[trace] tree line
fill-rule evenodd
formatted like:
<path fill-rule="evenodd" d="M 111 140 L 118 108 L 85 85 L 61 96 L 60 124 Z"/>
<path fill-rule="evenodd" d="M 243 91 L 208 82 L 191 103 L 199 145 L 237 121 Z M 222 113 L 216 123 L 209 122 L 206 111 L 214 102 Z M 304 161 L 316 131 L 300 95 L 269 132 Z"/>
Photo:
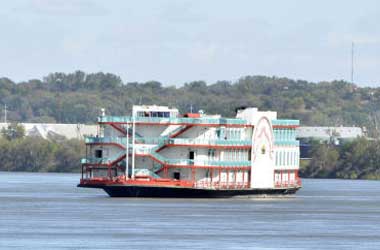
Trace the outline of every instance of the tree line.
<path fill-rule="evenodd" d="M 380 179 L 380 140 L 369 140 L 365 138 L 359 138 L 352 141 L 347 142 L 340 146 L 328 143 L 322 143 L 315 141 L 312 144 L 310 155 L 312 159 L 309 161 L 301 163 L 300 173 L 301 177 L 318 178 L 332 178 L 355 179 Z"/>
<path fill-rule="evenodd" d="M 0 142 L 0 171 L 19 171 L 42 172 L 80 172 L 80 159 L 85 155 L 85 150 L 84 141 L 73 139 L 46 140 L 39 137 L 28 137 L 24 136 L 24 130 L 22 126 L 16 124 L 12 124 L 1 131 Z"/>
<path fill-rule="evenodd" d="M 132 82 L 124 83 L 119 76 L 108 73 L 95 73 L 87 74 L 81 71 L 77 71 L 73 73 L 52 73 L 42 79 L 34 79 L 24 82 L 16 83 L 7 78 L 0 78 L 0 99 L 3 104 L 7 104 L 9 109 L 8 116 L 9 120 L 23 122 L 91 123 L 95 122 L 101 108 L 105 108 L 110 115 L 123 115 L 130 112 L 133 104 L 151 104 L 175 106 L 179 108 L 181 112 L 189 112 L 191 108 L 196 111 L 201 109 L 208 113 L 218 113 L 228 117 L 235 116 L 235 107 L 244 106 L 255 106 L 262 110 L 276 110 L 281 118 L 292 118 L 301 120 L 301 125 L 322 126 L 328 126 L 353 125 L 367 128 L 371 136 L 377 136 L 380 113 L 380 88 L 361 88 L 353 84 L 343 81 L 338 81 L 314 83 L 301 80 L 294 80 L 286 78 L 259 76 L 245 76 L 233 82 L 227 81 L 218 81 L 214 83 L 207 83 L 203 81 L 196 81 L 185 83 L 179 86 L 173 86 L 168 83 L 153 81 L 142 83 Z"/>

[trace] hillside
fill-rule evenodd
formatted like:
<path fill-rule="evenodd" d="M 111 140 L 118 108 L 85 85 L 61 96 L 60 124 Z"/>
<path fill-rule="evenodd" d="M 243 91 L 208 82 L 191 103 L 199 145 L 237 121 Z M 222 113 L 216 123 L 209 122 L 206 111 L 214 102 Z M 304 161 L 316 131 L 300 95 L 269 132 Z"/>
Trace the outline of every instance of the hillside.
<path fill-rule="evenodd" d="M 377 135 L 376 124 L 380 115 L 380 88 L 361 88 L 343 81 L 313 83 L 305 81 L 274 77 L 258 76 L 245 76 L 235 82 L 221 81 L 214 83 L 207 83 L 203 81 L 197 81 L 186 83 L 179 87 L 170 86 L 166 83 L 152 81 L 144 83 L 123 83 L 119 76 L 107 73 L 98 73 L 88 74 L 78 71 L 70 74 L 58 73 L 49 74 L 41 80 L 33 79 L 26 82 L 16 83 L 6 78 L 0 78 L 0 99 L 2 104 L 7 104 L 9 110 L 8 119 L 14 121 L 33 122 L 94 123 L 101 107 L 105 107 L 109 114 L 121 115 L 130 111 L 133 104 L 151 104 L 172 105 L 178 107 L 182 112 L 189 111 L 191 106 L 195 110 L 202 109 L 208 113 L 220 113 L 225 116 L 234 116 L 234 109 L 238 106 L 256 106 L 263 110 L 277 110 L 280 117 L 300 119 L 303 125 L 354 125 L 367 127 L 372 136 Z"/>

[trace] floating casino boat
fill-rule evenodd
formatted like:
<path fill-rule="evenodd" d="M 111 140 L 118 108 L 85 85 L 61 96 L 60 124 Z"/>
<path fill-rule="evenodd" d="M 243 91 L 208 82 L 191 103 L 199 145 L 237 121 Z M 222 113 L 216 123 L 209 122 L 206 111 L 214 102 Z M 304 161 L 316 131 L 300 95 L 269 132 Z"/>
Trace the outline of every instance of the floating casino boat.
<path fill-rule="evenodd" d="M 294 194 L 302 185 L 298 176 L 299 162 L 299 143 L 296 139 L 295 129 L 299 126 L 299 121 L 278 119 L 275 111 L 260 111 L 256 108 L 240 108 L 236 110 L 236 118 L 224 118 L 219 115 L 207 115 L 202 112 L 179 115 L 178 109 L 164 106 L 156 106 L 134 105 L 131 116 L 105 116 L 104 111 L 98 119 L 99 129 L 97 137 L 86 137 L 86 158 L 82 159 L 82 169 L 79 187 L 102 189 L 112 197 L 228 197 L 246 195 L 271 195 Z"/>

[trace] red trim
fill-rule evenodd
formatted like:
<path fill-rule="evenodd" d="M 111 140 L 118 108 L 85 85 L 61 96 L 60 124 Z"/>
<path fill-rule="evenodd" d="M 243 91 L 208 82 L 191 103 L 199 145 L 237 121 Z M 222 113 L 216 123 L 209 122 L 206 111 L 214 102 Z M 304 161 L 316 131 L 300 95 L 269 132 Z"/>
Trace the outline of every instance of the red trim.
<path fill-rule="evenodd" d="M 278 128 L 276 129 L 281 128 L 279 129 L 285 128 L 283 129 L 290 128 L 295 128 L 293 129 L 300 127 L 299 125 L 273 125 L 273 128 Z"/>
<path fill-rule="evenodd" d="M 193 125 L 189 125 L 187 126 L 174 134 L 168 137 L 173 138 L 174 138 L 190 129 L 191 127 L 192 129 Z"/>
<path fill-rule="evenodd" d="M 124 135 L 128 134 L 127 133 L 124 129 L 119 126 L 117 125 L 119 124 L 113 123 L 106 123 L 108 124 L 120 132 Z"/>
<path fill-rule="evenodd" d="M 131 179 L 125 180 L 125 176 L 120 176 L 117 178 L 113 178 L 115 179 L 111 180 L 107 178 L 102 178 L 82 179 L 80 180 L 80 184 L 85 185 L 109 185 L 116 184 L 135 185 L 158 186 L 174 186 L 189 187 L 193 187 L 194 185 L 193 181 L 178 180 L 163 178 L 157 178 L 157 179 L 147 176 L 136 176 L 135 179 Z"/>
<path fill-rule="evenodd" d="M 135 122 L 136 125 L 158 125 L 160 126 L 177 125 L 201 126 L 216 127 L 222 126 L 227 127 L 254 127 L 253 125 L 247 124 L 205 124 L 184 123 L 161 123 L 139 122 Z M 100 124 L 133 124 L 130 122 L 97 122 Z"/>
<path fill-rule="evenodd" d="M 253 147 L 250 145 L 239 146 L 237 145 L 220 145 L 200 144 L 175 144 L 171 143 L 173 144 L 166 144 L 155 151 L 157 152 L 162 151 L 164 148 L 169 147 L 177 147 L 175 146 L 182 147 L 191 147 L 206 148 L 225 149 L 249 149 Z M 88 142 L 90 143 L 86 143 L 86 145 L 106 145 L 115 146 L 120 148 L 124 150 L 127 149 L 122 145 L 117 143 L 111 142 L 94 142 L 96 143 Z M 137 142 L 134 144 L 142 144 Z"/>
<path fill-rule="evenodd" d="M 127 149 L 122 145 L 117 143 L 111 142 L 97 142 L 93 143 L 89 142 L 91 143 L 86 143 L 86 145 L 104 145 L 115 146 L 120 148 L 124 150 Z"/>
<path fill-rule="evenodd" d="M 200 118 L 200 114 L 198 113 L 186 113 L 182 116 L 184 117 L 193 118 Z"/>
<path fill-rule="evenodd" d="M 236 167 L 231 166 L 227 167 L 223 166 L 209 166 L 191 165 L 165 165 L 169 168 L 180 168 L 201 169 L 206 169 L 210 168 L 215 169 L 232 170 L 239 169 L 244 170 L 248 170 L 252 167 L 244 166 L 234 166 Z"/>
<path fill-rule="evenodd" d="M 201 144 L 176 144 L 170 143 L 172 144 L 166 144 L 167 147 L 177 147 L 175 146 L 182 147 L 191 147 L 208 148 L 216 148 L 223 149 L 227 148 L 240 149 L 249 149 L 253 147 L 250 145 L 239 146 L 229 145 L 219 145 Z"/>

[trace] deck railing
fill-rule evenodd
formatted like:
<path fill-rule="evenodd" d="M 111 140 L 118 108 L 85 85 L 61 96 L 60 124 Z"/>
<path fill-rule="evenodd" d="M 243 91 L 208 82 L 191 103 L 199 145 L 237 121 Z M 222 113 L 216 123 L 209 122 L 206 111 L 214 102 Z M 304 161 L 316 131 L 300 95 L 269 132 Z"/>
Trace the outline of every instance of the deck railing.
<path fill-rule="evenodd" d="M 297 140 L 278 140 L 280 141 L 275 140 L 275 145 L 280 145 L 278 146 L 286 145 L 295 146 L 299 146 L 299 141 Z"/>
<path fill-rule="evenodd" d="M 81 163 L 84 164 L 109 164 L 123 156 L 125 153 L 125 151 L 122 151 L 116 154 L 111 157 L 89 157 L 81 159 Z"/>
<path fill-rule="evenodd" d="M 138 144 L 158 144 L 161 146 L 164 144 L 170 144 L 174 145 L 178 144 L 187 145 L 208 145 L 213 146 L 211 145 L 226 146 L 250 146 L 253 142 L 249 140 L 241 140 L 219 139 L 203 139 L 181 138 L 155 137 L 143 137 L 136 139 Z M 119 144 L 125 146 L 126 144 L 126 137 L 85 137 L 85 143 L 114 143 Z M 132 143 L 132 138 L 129 138 L 130 146 Z"/>
<path fill-rule="evenodd" d="M 282 119 L 275 119 L 277 120 L 272 120 L 272 125 L 277 126 L 298 126 L 300 125 L 300 121 L 298 120 Z"/>
<path fill-rule="evenodd" d="M 249 140 L 238 140 L 210 139 L 212 140 L 206 139 L 194 139 L 188 138 L 190 139 L 184 138 L 176 138 L 172 139 L 169 139 L 168 143 L 174 145 L 178 144 L 189 145 L 206 145 L 231 146 L 250 146 L 253 142 Z"/>
<path fill-rule="evenodd" d="M 156 123 L 169 124 L 167 123 L 176 124 L 190 124 L 188 125 L 195 124 L 193 125 L 200 124 L 213 124 L 217 125 L 220 124 L 243 125 L 249 125 L 249 123 L 245 120 L 237 118 L 212 118 L 208 117 L 200 118 L 187 118 L 183 117 L 179 118 L 173 117 L 175 118 L 169 118 L 147 117 L 134 117 L 135 122 L 144 123 Z M 105 123 L 105 122 L 126 123 L 132 123 L 134 119 L 130 116 L 102 116 L 98 118 L 98 122 Z"/>
<path fill-rule="evenodd" d="M 236 189 L 249 188 L 249 184 L 250 185 L 248 181 L 242 182 L 236 182 L 232 181 L 228 182 L 224 181 L 220 182 L 216 181 L 211 182 L 209 181 L 198 181 L 194 183 L 194 187 L 197 188 L 202 188 L 221 189 Z"/>
<path fill-rule="evenodd" d="M 167 158 L 156 152 L 150 148 L 139 148 L 135 150 L 136 154 L 151 156 L 160 162 L 164 164 L 170 165 L 187 166 L 208 166 L 213 167 L 211 166 L 219 167 L 217 166 L 228 167 L 249 167 L 252 163 L 249 161 L 223 161 L 201 160 L 181 159 Z M 122 151 L 114 157 L 105 158 L 89 157 L 82 160 L 82 164 L 88 163 L 89 164 L 109 164 L 122 156 L 126 152 Z"/>
<path fill-rule="evenodd" d="M 85 143 L 116 143 L 122 145 L 126 145 L 126 137 L 86 137 L 85 139 Z M 132 140 L 133 139 L 130 139 L 130 143 Z"/>
<path fill-rule="evenodd" d="M 171 139 L 163 137 L 165 138 L 140 138 L 144 143 L 157 145 L 153 147 L 145 146 L 140 144 L 135 149 L 136 154 L 151 156 L 162 163 L 170 165 L 177 165 L 181 166 L 186 165 L 209 166 L 227 166 L 236 167 L 249 166 L 251 165 L 250 161 L 228 161 L 206 160 L 177 159 L 167 158 L 156 152 L 158 149 L 167 144 L 185 144 L 192 145 L 196 144 L 209 145 L 248 146 L 252 145 L 250 140 L 220 140 L 186 139 L 179 138 Z M 84 140 L 88 143 L 116 143 L 125 147 L 126 143 L 126 137 L 88 137 Z M 120 153 L 112 157 L 106 158 L 89 157 L 82 160 L 82 163 L 109 164 L 123 155 L 126 151 L 120 151 Z M 129 151 L 132 152 L 132 148 L 133 146 L 130 139 Z"/>

